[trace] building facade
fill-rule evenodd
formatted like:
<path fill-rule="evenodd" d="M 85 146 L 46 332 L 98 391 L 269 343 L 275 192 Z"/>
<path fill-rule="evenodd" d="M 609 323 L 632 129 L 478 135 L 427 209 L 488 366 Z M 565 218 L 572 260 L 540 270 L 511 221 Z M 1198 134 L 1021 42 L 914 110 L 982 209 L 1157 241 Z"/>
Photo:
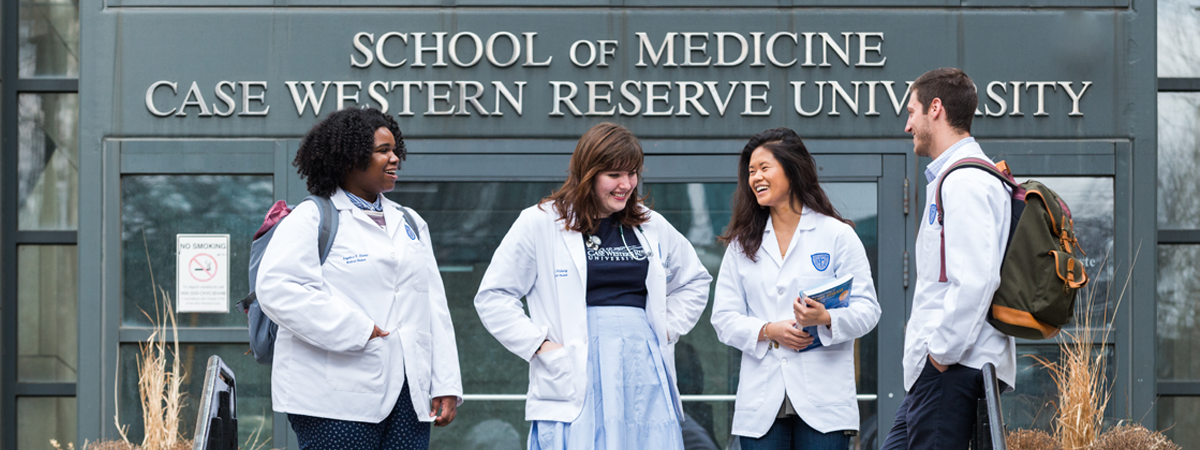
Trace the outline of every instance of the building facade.
<path fill-rule="evenodd" d="M 377 107 L 398 119 L 409 153 L 391 197 L 428 219 L 457 334 L 467 400 L 452 426 L 433 431 L 433 448 L 521 448 L 529 428 L 522 418 L 527 366 L 485 333 L 471 302 L 495 247 L 520 211 L 560 185 L 577 138 L 595 122 L 624 124 L 642 139 L 647 156 L 642 192 L 690 240 L 715 277 L 725 248 L 715 241 L 729 219 L 738 153 L 751 135 L 781 125 L 798 131 L 819 162 L 821 183 L 867 247 L 883 313 L 877 329 L 856 344 L 861 431 L 854 445 L 877 449 L 904 394 L 900 370 L 904 326 L 912 296 L 913 256 L 926 184 L 905 125 L 908 84 L 926 70 L 952 65 L 973 76 L 981 96 L 972 131 L 990 157 L 1007 161 L 1019 179 L 1037 177 L 1070 203 L 1091 279 L 1077 323 L 1108 331 L 1104 346 L 1112 392 L 1106 416 L 1164 430 L 1187 449 L 1200 443 L 1200 363 L 1195 362 L 1198 279 L 1192 266 L 1200 243 L 1200 202 L 1192 173 L 1200 161 L 1200 51 L 1195 47 L 1200 21 L 1194 2 L 1125 0 L 817 1 L 597 0 L 593 1 L 425 0 L 398 6 L 370 0 L 110 0 L 5 2 L 0 17 L 3 35 L 0 200 L 0 345 L 0 448 L 46 448 L 50 439 L 78 443 L 119 437 L 117 427 L 128 423 L 131 440 L 142 436 L 136 377 L 138 344 L 150 336 L 156 302 L 170 301 L 177 313 L 186 391 L 196 399 L 206 357 L 219 354 L 237 373 L 239 427 L 244 441 L 257 429 L 273 448 L 295 447 L 285 416 L 271 412 L 269 369 L 247 356 L 245 317 L 231 306 L 246 293 L 249 240 L 273 200 L 299 201 L 307 194 L 291 163 L 301 136 L 323 115 L 342 107 Z M 740 355 L 717 341 L 706 314 L 676 350 L 686 412 L 718 446 L 727 445 Z M 1017 392 L 1003 396 L 1008 427 L 1049 428 L 1055 386 L 1034 358 L 1020 357 Z M 1019 354 L 1056 359 L 1056 341 L 1019 341 Z M 192 263 L 214 268 L 217 289 L 199 292 L 196 285 Z M 224 241 L 210 261 L 184 247 L 200 239 Z M 186 408 L 182 426 L 189 437 L 196 411 Z"/>

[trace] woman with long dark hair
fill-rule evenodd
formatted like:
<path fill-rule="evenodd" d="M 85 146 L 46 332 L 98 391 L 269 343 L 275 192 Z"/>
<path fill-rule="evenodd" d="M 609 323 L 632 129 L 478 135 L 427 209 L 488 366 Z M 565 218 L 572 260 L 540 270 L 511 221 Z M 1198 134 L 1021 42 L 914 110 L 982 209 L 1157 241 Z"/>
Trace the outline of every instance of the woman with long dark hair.
<path fill-rule="evenodd" d="M 495 252 L 474 301 L 484 327 L 510 351 L 530 363 L 525 419 L 533 422 L 528 443 L 530 449 L 683 449 L 680 423 L 683 415 L 675 375 L 674 346 L 680 336 L 691 330 L 705 308 L 711 278 L 699 260 L 691 244 L 661 216 L 643 205 L 637 189 L 644 158 L 640 143 L 628 129 L 611 123 L 600 123 L 581 136 L 571 159 L 568 180 L 547 198 L 522 212 Z"/>
<path fill-rule="evenodd" d="M 742 150 L 738 167 L 739 182 L 734 194 L 732 219 L 720 240 L 728 245 L 720 271 L 711 319 L 720 341 L 743 352 L 731 434 L 740 436 L 742 449 L 846 449 L 850 432 L 858 430 L 859 422 L 855 385 L 854 340 L 868 333 L 877 324 L 880 313 L 866 253 L 850 222 L 837 212 L 818 183 L 816 164 L 799 136 L 788 128 L 775 128 L 754 135 Z M 853 276 L 847 307 L 828 309 L 820 302 L 799 295 L 801 291 L 847 275 Z M 815 335 L 802 331 L 816 329 Z"/>

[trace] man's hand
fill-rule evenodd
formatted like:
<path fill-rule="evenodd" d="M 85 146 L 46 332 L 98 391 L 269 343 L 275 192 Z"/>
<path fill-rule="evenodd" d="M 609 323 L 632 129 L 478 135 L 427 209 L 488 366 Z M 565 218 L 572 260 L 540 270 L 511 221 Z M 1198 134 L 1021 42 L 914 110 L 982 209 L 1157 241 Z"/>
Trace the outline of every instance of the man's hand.
<path fill-rule="evenodd" d="M 940 372 L 945 372 L 948 368 L 948 366 L 939 363 L 933 359 L 932 355 L 928 355 L 928 359 L 931 364 Z"/>

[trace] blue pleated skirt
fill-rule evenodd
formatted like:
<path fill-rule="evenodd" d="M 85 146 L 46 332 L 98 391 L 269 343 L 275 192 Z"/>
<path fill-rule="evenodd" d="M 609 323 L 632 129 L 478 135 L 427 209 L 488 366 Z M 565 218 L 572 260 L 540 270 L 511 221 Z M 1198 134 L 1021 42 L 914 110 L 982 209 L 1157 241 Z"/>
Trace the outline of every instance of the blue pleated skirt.
<path fill-rule="evenodd" d="M 643 449 L 683 450 L 681 429 L 670 392 L 670 383 L 656 336 L 650 327 L 645 310 L 641 308 L 620 306 L 587 307 L 589 340 L 587 367 L 590 387 L 586 393 L 582 413 L 572 422 L 534 421 L 531 427 L 528 446 L 530 450 Z"/>

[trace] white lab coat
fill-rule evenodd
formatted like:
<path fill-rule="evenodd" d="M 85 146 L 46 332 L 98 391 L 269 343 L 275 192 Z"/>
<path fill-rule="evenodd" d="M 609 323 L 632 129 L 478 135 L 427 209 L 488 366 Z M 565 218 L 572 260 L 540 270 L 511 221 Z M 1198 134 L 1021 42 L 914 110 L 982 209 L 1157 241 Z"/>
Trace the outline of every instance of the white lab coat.
<path fill-rule="evenodd" d="M 849 225 L 805 207 L 785 256 L 781 256 L 772 221 L 768 219 L 756 262 L 749 260 L 736 241 L 727 248 L 718 278 L 711 320 L 720 341 L 743 352 L 731 434 L 756 438 L 763 436 L 773 424 L 786 395 L 801 418 L 814 429 L 824 433 L 841 430 L 857 430 L 859 426 L 854 359 L 854 340 L 865 335 L 875 327 L 881 314 L 867 256 L 860 240 Z M 771 348 L 768 341 L 757 341 L 760 330 L 767 323 L 794 318 L 793 303 L 801 290 L 847 274 L 854 276 L 848 307 L 829 309 L 831 327 L 818 326 L 818 340 L 825 346 L 799 353 L 786 347 Z M 828 263 L 822 270 L 823 254 L 828 256 Z"/>
<path fill-rule="evenodd" d="M 549 202 L 523 211 L 497 249 L 481 283 L 475 305 L 482 322 L 491 334 L 510 351 L 530 363 L 530 381 L 526 404 L 526 420 L 573 421 L 581 412 L 588 383 L 587 357 L 588 347 L 585 247 L 581 233 L 568 230 Z M 692 329 L 706 306 L 711 277 L 699 260 L 692 245 L 661 216 L 651 211 L 650 219 L 634 234 L 643 248 L 651 250 L 646 285 L 648 290 L 646 309 L 650 325 L 657 337 L 668 373 L 677 414 L 682 422 L 682 405 L 679 400 L 674 361 L 674 346 L 681 336 Z M 562 344 L 564 348 L 533 356 L 545 339 Z M 522 310 L 521 297 L 527 301 L 529 316 Z"/>
<path fill-rule="evenodd" d="M 278 225 L 260 263 L 256 291 L 263 311 L 279 326 L 272 368 L 272 399 L 274 411 L 343 420 L 379 423 L 391 413 L 407 378 L 411 395 L 410 401 L 420 420 L 430 421 L 431 398 L 452 395 L 461 398 L 462 390 L 455 338 L 444 289 L 432 251 L 426 222 L 414 213 L 415 233 L 410 235 L 400 205 L 383 198 L 386 231 L 353 204 L 340 188 L 331 198 L 338 212 L 339 228 L 326 262 L 320 265 L 317 246 L 319 211 L 313 202 L 303 202 Z M 368 341 L 375 325 L 392 334 Z"/>
<path fill-rule="evenodd" d="M 978 370 L 989 361 L 995 365 L 998 379 L 1015 388 L 1015 340 L 992 327 L 986 320 L 992 297 L 1000 283 L 1000 267 L 1008 236 L 1011 219 L 1011 193 L 1005 185 L 988 173 L 975 169 L 961 169 L 952 173 L 943 185 L 946 271 L 948 282 L 939 282 L 942 250 L 941 231 L 934 212 L 937 179 L 927 185 L 925 207 L 916 245 L 916 281 L 911 315 L 905 333 L 904 372 L 905 390 L 911 389 L 930 356 L 943 365 L 961 364 Z M 944 156 L 948 158 L 937 175 L 938 179 L 957 160 L 970 157 L 990 160 L 976 143 L 969 143 Z"/>

